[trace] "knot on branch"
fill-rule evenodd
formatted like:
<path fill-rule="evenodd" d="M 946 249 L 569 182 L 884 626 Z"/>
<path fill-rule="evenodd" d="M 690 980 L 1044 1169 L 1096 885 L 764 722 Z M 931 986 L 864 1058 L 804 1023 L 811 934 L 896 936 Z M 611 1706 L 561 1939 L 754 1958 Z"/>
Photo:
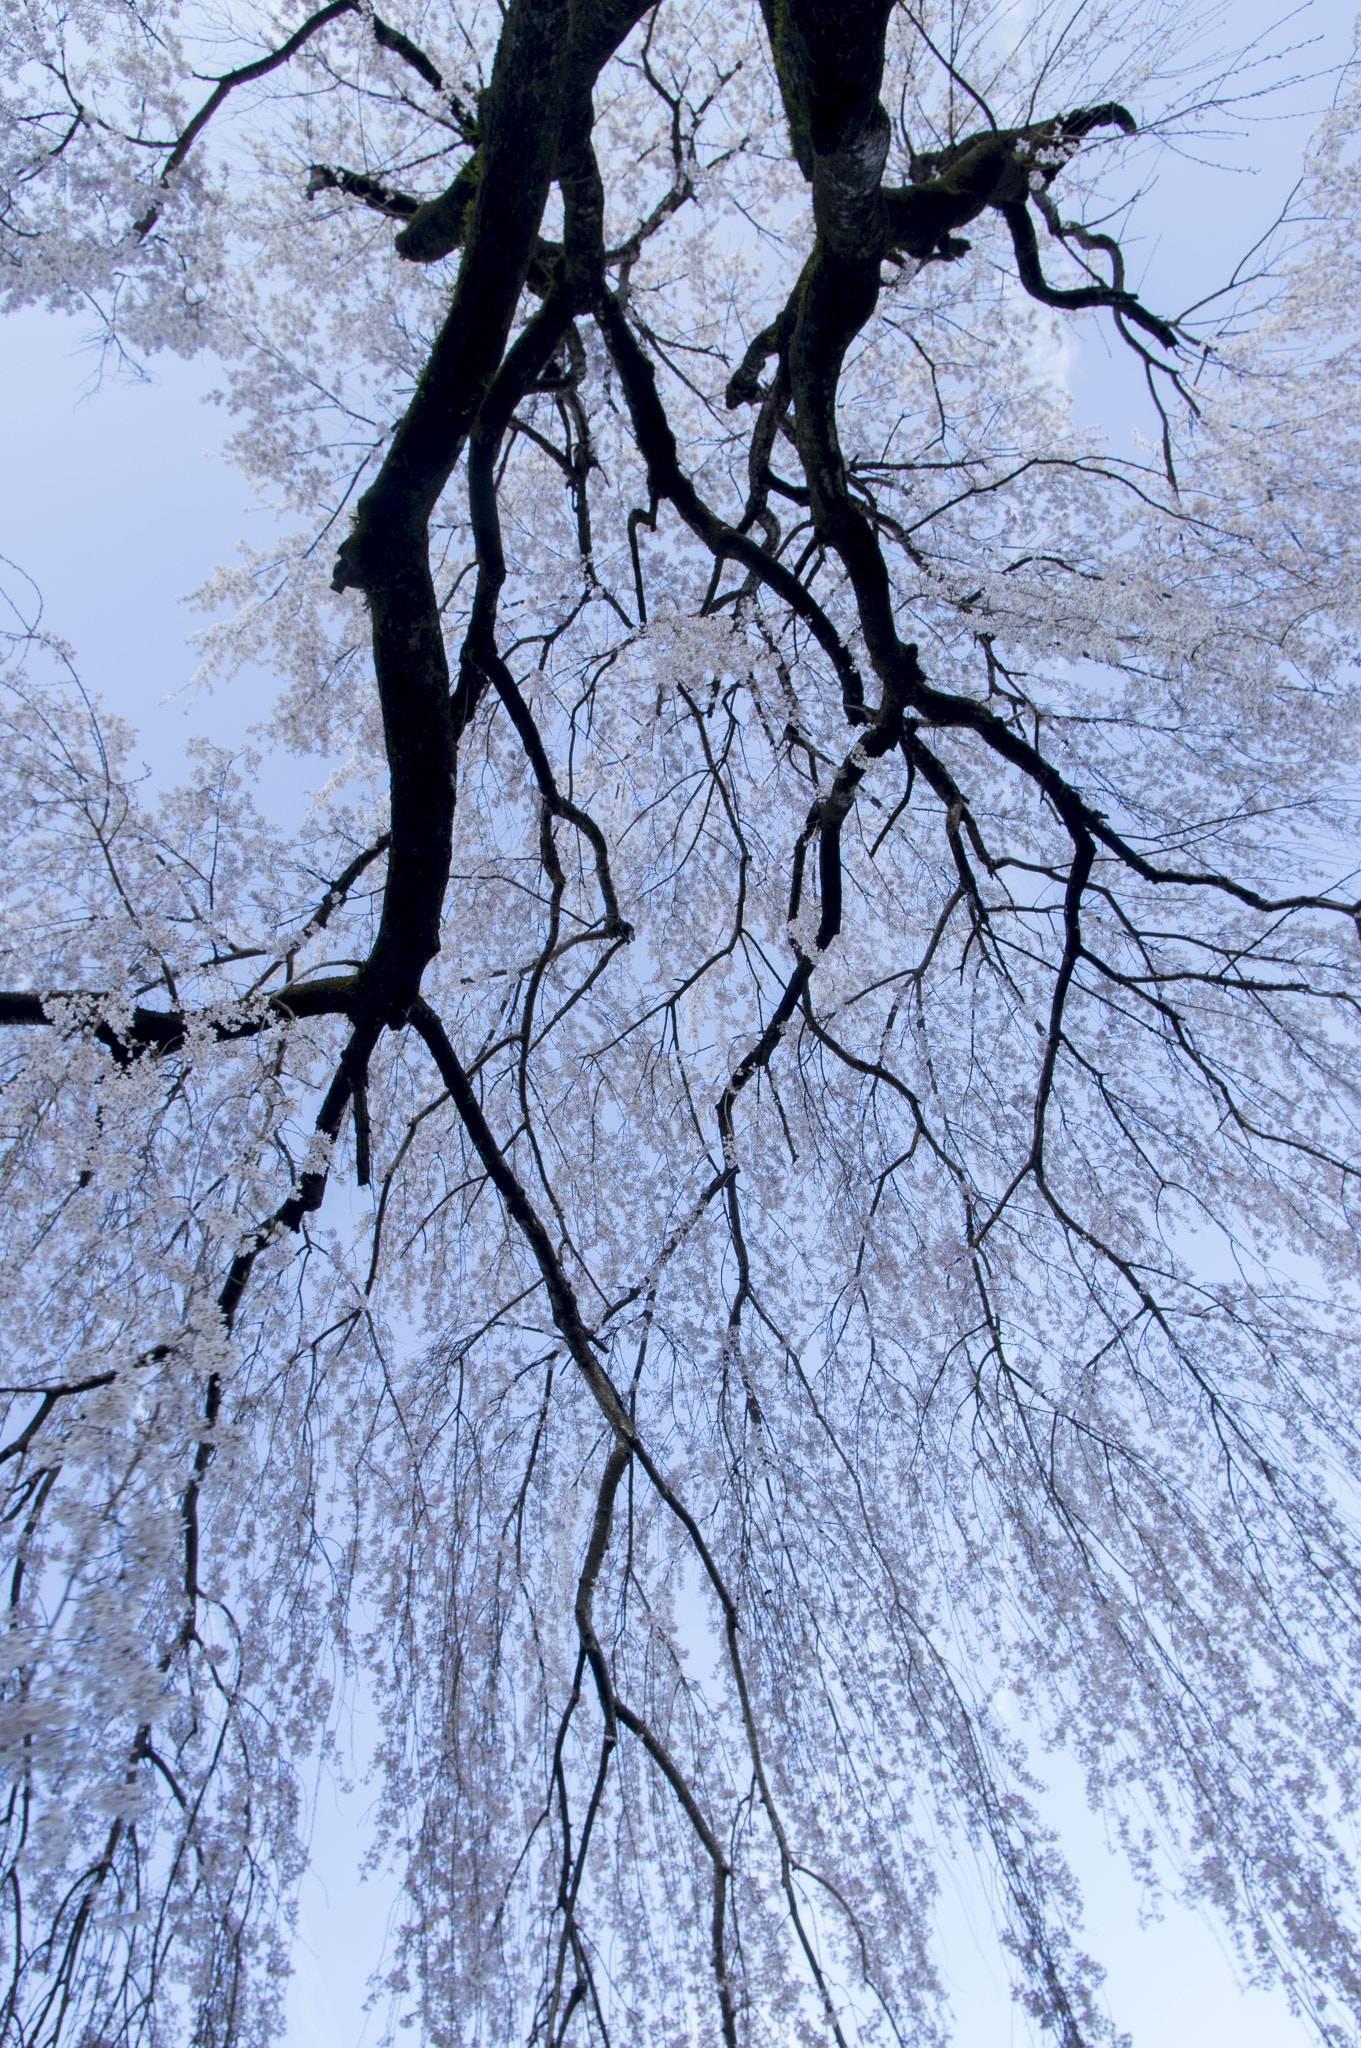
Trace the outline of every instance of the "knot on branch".
<path fill-rule="evenodd" d="M 425 264 L 441 260 L 462 244 L 466 238 L 476 200 L 482 169 L 482 153 L 480 148 L 462 167 L 449 187 L 437 197 L 415 207 L 406 226 L 396 236 L 394 244 L 397 253 L 406 260 Z"/>
<path fill-rule="evenodd" d="M 351 588 L 368 595 L 381 585 L 418 578 L 425 559 L 426 530 L 419 506 L 392 500 L 396 493 L 381 489 L 382 479 L 360 498 L 350 532 L 338 547 L 331 587 L 337 594 Z"/>
<path fill-rule="evenodd" d="M 733 374 L 726 387 L 725 400 L 728 410 L 734 410 L 741 405 L 758 403 L 761 397 L 760 380 L 764 365 L 771 355 L 781 353 L 787 344 L 788 330 L 792 325 L 788 307 L 780 320 L 766 327 L 751 341 L 738 368 Z"/>

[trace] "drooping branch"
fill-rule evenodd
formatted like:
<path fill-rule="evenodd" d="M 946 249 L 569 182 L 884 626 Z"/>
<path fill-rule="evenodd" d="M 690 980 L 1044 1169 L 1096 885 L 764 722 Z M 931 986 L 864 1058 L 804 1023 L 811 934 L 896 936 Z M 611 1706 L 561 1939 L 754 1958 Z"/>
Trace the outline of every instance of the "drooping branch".
<path fill-rule="evenodd" d="M 654 371 L 616 302 L 607 293 L 598 304 L 597 316 L 628 401 L 633 427 L 647 467 L 649 486 L 657 500 L 667 499 L 716 557 L 729 557 L 748 568 L 804 622 L 832 662 L 840 680 L 848 716 L 856 716 L 863 703 L 863 684 L 854 660 L 827 615 L 785 565 L 771 559 L 753 539 L 719 518 L 701 499 L 682 468 L 674 434 L 658 394 Z"/>
<path fill-rule="evenodd" d="M 739 1608 L 696 1519 L 650 1453 L 621 1395 L 596 1355 L 572 1287 L 542 1223 L 495 1139 L 473 1088 L 437 1015 L 423 1000 L 413 1006 L 409 1020 L 429 1049 L 470 1139 L 511 1218 L 530 1249 L 548 1297 L 553 1320 L 615 1438 L 609 1470 L 613 1480 L 609 1499 L 630 1458 L 636 1458 L 659 1498 L 683 1528 L 723 1612 L 726 1647 L 739 1698 L 743 1726 L 760 1797 L 779 1851 L 787 1910 L 837 2047 L 846 2048 L 830 1986 L 801 1911 L 794 1882 L 796 1863 L 766 1769 L 739 1636 Z M 598 1506 L 594 1538 L 602 1548 L 608 1536 L 608 1511 L 601 1534 L 601 1512 Z M 603 1755 L 592 1805 L 598 1800 L 606 1759 Z M 723 1951 L 715 1939 L 715 1964 L 720 1965 Z M 727 1973 L 719 1971 L 720 1995 Z"/>
<path fill-rule="evenodd" d="M 1174 326 L 1148 311 L 1135 295 L 1117 287 L 1098 284 L 1063 289 L 1052 287 L 1043 276 L 1033 218 L 1025 202 L 998 202 L 998 208 L 1010 230 L 1017 263 L 1017 274 L 1028 293 L 1040 302 L 1064 310 L 1109 308 L 1147 331 L 1168 351 L 1176 350 L 1179 337 Z"/>
<path fill-rule="evenodd" d="M 360 0 L 328 0 L 328 4 L 315 12 L 280 47 L 218 78 L 209 96 L 173 144 L 160 176 L 160 184 L 166 188 L 206 126 L 235 89 L 267 75 L 287 64 L 321 28 L 344 14 L 364 12 Z M 430 58 L 402 32 L 370 13 L 369 18 L 375 40 L 408 63 L 432 90 L 443 91 L 443 77 Z M 160 216 L 160 202 L 156 200 L 134 224 L 134 235 L 143 241 Z M 450 101 L 456 116 L 461 116 L 466 139 L 475 139 L 476 127 L 454 95 Z"/>

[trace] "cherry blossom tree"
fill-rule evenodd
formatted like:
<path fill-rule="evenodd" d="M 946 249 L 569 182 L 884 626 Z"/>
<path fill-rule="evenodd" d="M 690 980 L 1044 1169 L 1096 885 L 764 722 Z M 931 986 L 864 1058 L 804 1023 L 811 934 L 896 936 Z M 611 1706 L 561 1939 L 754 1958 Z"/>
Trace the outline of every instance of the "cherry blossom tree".
<path fill-rule="evenodd" d="M 1361 97 L 1344 72 L 1292 203 L 1246 259 L 1208 247 L 1198 307 L 1148 305 L 1131 284 L 1138 190 L 1200 121 L 1282 74 L 1212 54 L 1204 14 L 1162 1 L 762 1 L 757 11 L 684 0 L 334 0 L 312 12 L 18 0 L 4 15 L 5 301 L 93 311 L 114 351 L 213 351 L 240 423 L 233 451 L 294 531 L 207 585 L 206 673 L 262 664 L 280 688 L 262 743 L 312 761 L 321 786 L 291 837 L 255 808 L 252 754 L 200 748 L 184 788 L 148 796 L 126 730 L 28 614 L 18 578 L 4 687 L 3 1531 L 3 2037 L 25 2046 L 264 2042 L 277 2030 L 305 1832 L 299 1775 L 357 1686 L 378 1718 L 379 1845 L 405 1883 L 386 1991 L 431 2044 L 933 2042 L 949 2038 L 933 1938 L 941 1857 L 977 1860 L 1020 2004 L 1065 2048 L 1114 2038 L 1034 1759 L 1061 1746 L 1144 1883 L 1172 1882 L 1223 1919 L 1250 1976 L 1282 1982 L 1328 2042 L 1355 2040 L 1361 1997 L 1353 1828 L 1361 1789 L 1355 789 Z M 1142 442 L 1076 424 L 1062 379 L 1064 333 L 1099 319 L 1145 377 Z"/>

